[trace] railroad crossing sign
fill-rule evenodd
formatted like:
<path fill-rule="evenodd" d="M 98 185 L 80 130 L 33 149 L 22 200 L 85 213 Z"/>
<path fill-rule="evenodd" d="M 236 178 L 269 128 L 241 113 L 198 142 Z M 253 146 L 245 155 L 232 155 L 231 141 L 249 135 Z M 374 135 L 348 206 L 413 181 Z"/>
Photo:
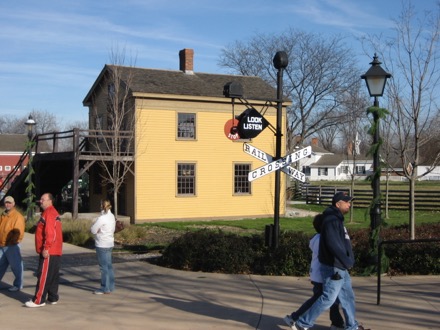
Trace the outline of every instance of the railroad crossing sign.
<path fill-rule="evenodd" d="M 272 156 L 257 148 L 249 144 L 245 143 L 243 145 L 243 151 L 248 154 L 254 157 L 255 158 L 260 160 L 267 164 L 267 163 L 271 163 L 273 160 L 273 156 Z M 286 166 L 280 169 L 282 171 L 293 178 L 304 182 L 306 180 L 303 178 L 304 174 L 303 173 L 289 166 Z"/>
<path fill-rule="evenodd" d="M 248 181 L 253 181 L 277 170 L 280 170 L 297 180 L 305 182 L 305 174 L 289 166 L 290 163 L 295 162 L 312 154 L 311 146 L 304 148 L 279 159 L 274 161 L 272 156 L 244 142 L 243 151 L 267 164 L 254 170 L 248 173 Z"/>

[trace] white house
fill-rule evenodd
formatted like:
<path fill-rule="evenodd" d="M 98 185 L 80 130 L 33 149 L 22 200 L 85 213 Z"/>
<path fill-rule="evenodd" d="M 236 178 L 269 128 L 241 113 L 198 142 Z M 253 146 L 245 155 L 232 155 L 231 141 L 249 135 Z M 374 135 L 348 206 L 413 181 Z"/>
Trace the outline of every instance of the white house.
<path fill-rule="evenodd" d="M 356 180 L 363 179 L 372 174 L 373 168 L 373 159 L 366 156 L 356 155 L 355 159 L 352 155 L 335 154 L 319 146 L 318 146 L 318 139 L 312 139 L 312 155 L 308 158 L 300 160 L 299 168 L 306 174 L 306 180 L 310 181 L 331 180 L 329 181 L 344 180 L 350 180 L 353 172 Z"/>
<path fill-rule="evenodd" d="M 344 154 L 335 154 L 318 146 L 318 139 L 313 138 L 311 143 L 312 151 L 312 155 L 307 158 L 301 159 L 297 165 L 300 170 L 305 173 L 307 181 L 345 181 L 350 180 L 353 172 L 356 180 L 362 180 L 373 174 L 373 159 L 369 157 L 358 155 L 354 158 L 352 155 Z M 387 171 L 390 171 L 388 179 L 392 181 L 405 181 L 406 179 L 403 173 L 402 167 L 398 165 L 388 169 L 383 165 L 381 180 L 385 180 Z M 435 166 L 431 172 L 419 179 L 421 181 L 436 181 L 440 180 L 440 166 Z M 429 165 L 420 164 L 417 168 L 417 174 L 420 175 L 431 169 Z"/>

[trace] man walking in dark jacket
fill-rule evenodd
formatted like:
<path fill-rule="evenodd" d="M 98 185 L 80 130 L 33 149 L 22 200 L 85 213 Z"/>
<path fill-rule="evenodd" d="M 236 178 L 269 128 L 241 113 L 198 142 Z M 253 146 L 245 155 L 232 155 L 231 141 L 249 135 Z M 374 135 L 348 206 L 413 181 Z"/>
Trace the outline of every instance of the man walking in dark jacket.
<path fill-rule="evenodd" d="M 323 278 L 323 292 L 321 296 L 290 328 L 300 330 L 306 330 L 313 326 L 315 321 L 323 311 L 329 309 L 338 298 L 344 313 L 346 330 L 363 330 L 363 326 L 359 325 L 355 318 L 355 298 L 349 273 L 354 263 L 354 258 L 350 239 L 344 224 L 344 215 L 350 211 L 352 197 L 343 192 L 337 192 L 332 199 L 332 205 L 327 208 L 323 213 L 325 217 L 321 228 L 321 232 L 319 252 L 319 260 L 321 264 L 321 274 Z"/>

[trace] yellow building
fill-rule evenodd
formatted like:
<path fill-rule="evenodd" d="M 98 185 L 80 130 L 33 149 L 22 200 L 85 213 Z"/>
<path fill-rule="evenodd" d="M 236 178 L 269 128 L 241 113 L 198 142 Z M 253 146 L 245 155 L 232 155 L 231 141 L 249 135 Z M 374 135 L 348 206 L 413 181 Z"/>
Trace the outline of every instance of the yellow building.
<path fill-rule="evenodd" d="M 133 173 L 128 174 L 119 198 L 120 212 L 130 216 L 132 223 L 196 219 L 232 219 L 273 216 L 274 208 L 275 174 L 271 173 L 251 182 L 248 181 L 248 173 L 265 164 L 243 151 L 243 144 L 247 143 L 271 155 L 275 156 L 275 135 L 273 129 L 267 127 L 256 138 L 232 140 L 226 136 L 230 130 L 224 126 L 251 105 L 272 125 L 276 127 L 276 90 L 258 77 L 197 73 L 193 71 L 193 50 L 185 49 L 179 52 L 180 70 L 158 70 L 106 65 L 85 99 L 83 104 L 89 107 L 90 130 L 105 127 L 109 120 L 108 100 L 114 93 L 110 77 L 114 70 L 119 70 L 128 92 L 128 104 L 133 108 L 135 133 Z M 247 106 L 235 98 L 234 107 L 230 98 L 223 96 L 224 86 L 233 81 L 243 85 L 244 98 L 249 102 Z M 98 201 L 109 189 L 95 189 L 99 184 L 99 175 L 91 175 L 91 205 L 99 205 Z M 285 211 L 285 188 L 286 176 L 282 173 L 280 213 Z M 285 108 L 283 108 L 283 137 L 285 133 Z"/>

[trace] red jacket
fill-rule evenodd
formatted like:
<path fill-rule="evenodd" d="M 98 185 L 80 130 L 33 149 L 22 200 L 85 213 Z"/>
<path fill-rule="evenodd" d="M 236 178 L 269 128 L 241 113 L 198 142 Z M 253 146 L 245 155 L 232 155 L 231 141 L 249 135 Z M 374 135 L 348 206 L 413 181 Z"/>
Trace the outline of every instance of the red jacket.
<path fill-rule="evenodd" d="M 48 250 L 49 255 L 62 255 L 62 246 L 63 242 L 62 227 L 61 220 L 57 211 L 53 206 L 49 206 L 49 207 L 45 209 L 41 216 L 40 220 L 38 221 L 36 230 L 35 235 L 35 248 L 37 253 L 41 254 L 43 250 Z"/>

